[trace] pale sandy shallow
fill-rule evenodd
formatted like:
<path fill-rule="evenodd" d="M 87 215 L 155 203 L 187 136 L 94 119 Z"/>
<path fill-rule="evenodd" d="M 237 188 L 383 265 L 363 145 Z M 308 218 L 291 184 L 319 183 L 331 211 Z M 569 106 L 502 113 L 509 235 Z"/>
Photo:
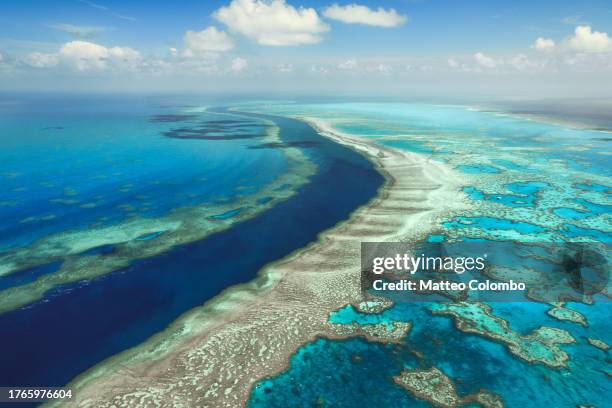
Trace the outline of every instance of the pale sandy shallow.
<path fill-rule="evenodd" d="M 166 330 L 139 346 L 106 360 L 82 375 L 70 384 L 76 398 L 65 405 L 87 407 L 135 406 L 214 407 L 233 407 L 244 406 L 255 383 L 260 379 L 274 375 L 287 368 L 289 359 L 298 348 L 318 337 L 339 338 L 362 336 L 374 341 L 397 342 L 410 330 L 410 323 L 397 323 L 391 332 L 376 325 L 336 325 L 328 322 L 329 313 L 348 304 L 356 304 L 364 300 L 359 281 L 361 241 L 412 241 L 424 238 L 435 229 L 441 217 L 465 207 L 468 201 L 460 191 L 461 180 L 455 173 L 441 164 L 419 155 L 375 145 L 369 141 L 335 131 L 324 122 L 303 118 L 322 134 L 361 153 L 373 162 L 386 179 L 385 185 L 370 203 L 356 210 L 349 219 L 320 234 L 316 242 L 283 259 L 270 264 L 259 272 L 257 279 L 247 284 L 231 287 L 203 306 L 192 310 L 183 315 Z"/>

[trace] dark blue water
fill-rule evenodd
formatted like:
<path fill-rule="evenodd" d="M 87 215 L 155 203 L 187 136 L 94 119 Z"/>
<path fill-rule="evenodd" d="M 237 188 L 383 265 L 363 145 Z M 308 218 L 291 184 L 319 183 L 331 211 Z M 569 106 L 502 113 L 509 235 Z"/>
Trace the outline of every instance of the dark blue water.
<path fill-rule="evenodd" d="M 0 315 L 0 335 L 2 350 L 0 357 L 0 386 L 63 386 L 77 375 L 105 358 L 138 344 L 166 327 L 181 314 L 213 297 L 229 286 L 251 280 L 263 265 L 284 256 L 314 240 L 319 232 L 348 217 L 351 212 L 374 197 L 384 180 L 366 159 L 354 152 L 319 136 L 308 125 L 292 119 L 268 117 L 279 125 L 282 142 L 311 141 L 317 144 L 305 152 L 319 165 L 318 173 L 291 198 L 249 220 L 236 224 L 233 228 L 213 235 L 203 240 L 178 247 L 161 255 L 135 262 L 128 268 L 85 283 L 62 287 L 47 294 L 45 300 L 19 310 Z"/>
<path fill-rule="evenodd" d="M 53 261 L 48 263 L 25 269 L 15 273 L 0 277 L 0 289 L 4 289 L 26 284 L 34 281 L 41 276 L 58 271 L 64 261 Z"/>

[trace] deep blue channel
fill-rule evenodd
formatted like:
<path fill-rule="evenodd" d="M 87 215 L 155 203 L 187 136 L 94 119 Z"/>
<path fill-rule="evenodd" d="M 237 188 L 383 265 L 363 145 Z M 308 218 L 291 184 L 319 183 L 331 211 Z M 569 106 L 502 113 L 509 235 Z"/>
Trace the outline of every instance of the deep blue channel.
<path fill-rule="evenodd" d="M 293 196 L 249 220 L 240 222 L 228 230 L 214 234 L 200 241 L 176 247 L 162 254 L 135 262 L 128 268 L 100 277 L 86 284 L 67 285 L 47 293 L 45 300 L 21 309 L 0 315 L 0 337 L 2 351 L 0 355 L 0 386 L 63 386 L 79 374 L 108 357 L 141 343 L 166 327 L 181 314 L 203 303 L 231 285 L 251 280 L 264 265 L 312 242 L 320 232 L 349 217 L 350 213 L 373 198 L 384 179 L 363 156 L 318 135 L 308 124 L 293 119 L 259 115 L 253 115 L 271 119 L 279 125 L 282 142 L 313 142 L 312 146 L 304 150 L 319 167 L 317 174 Z"/>

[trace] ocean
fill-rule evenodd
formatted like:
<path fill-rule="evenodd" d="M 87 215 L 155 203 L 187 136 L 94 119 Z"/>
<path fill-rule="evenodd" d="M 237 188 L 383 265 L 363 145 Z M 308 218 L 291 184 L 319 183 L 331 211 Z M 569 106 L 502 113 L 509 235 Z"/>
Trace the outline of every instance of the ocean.
<path fill-rule="evenodd" d="M 0 313 L 0 336 L 4 350 L 1 359 L 0 383 L 4 385 L 64 385 L 80 373 L 108 357 L 140 343 L 163 329 L 188 309 L 201 305 L 231 285 L 253 280 L 261 267 L 314 241 L 318 233 L 349 217 L 350 213 L 373 198 L 384 180 L 365 158 L 318 135 L 310 126 L 292 119 L 261 115 L 237 115 L 220 108 L 208 113 L 201 106 L 168 105 L 156 100 L 132 98 L 18 99 L 11 103 L 4 101 L 4 114 L 0 171 L 10 188 L 3 190 L 3 200 L 11 204 L 3 207 L 2 232 L 4 264 L 15 258 L 28 268 L 20 280 L 5 274 L 3 298 L 26 298 L 46 281 L 42 298 Z M 74 282 L 63 276 L 89 267 L 100 275 Z M 160 232 L 136 236 L 124 233 L 135 225 L 156 226 Z M 156 240 L 173 240 L 181 232 L 195 240 L 174 245 L 158 244 Z M 209 214 L 201 232 L 194 215 Z M 222 229 L 209 232 L 208 224 L 225 223 Z M 307 179 L 293 172 L 314 169 Z M 54 202 L 55 196 L 76 202 Z M 96 202 L 95 208 L 79 204 Z M 95 233 L 105 233 L 104 239 L 98 239 Z M 19 222 L 25 217 L 33 218 L 26 223 Z M 74 254 L 75 245 L 84 251 Z M 263 133 L 273 129 L 272 136 Z"/>

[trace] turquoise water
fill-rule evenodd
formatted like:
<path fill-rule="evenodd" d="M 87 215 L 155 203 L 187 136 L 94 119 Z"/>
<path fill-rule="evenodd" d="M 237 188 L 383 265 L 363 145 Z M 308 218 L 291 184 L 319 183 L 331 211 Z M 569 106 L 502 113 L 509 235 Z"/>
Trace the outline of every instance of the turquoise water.
<path fill-rule="evenodd" d="M 153 102 L 143 98 L 63 99 L 60 103 L 42 98 L 18 99 L 12 104 L 2 104 L 0 128 L 0 181 L 3 187 L 0 193 L 0 251 L 25 246 L 40 238 L 63 231 L 113 225 L 135 217 L 161 217 L 180 207 L 211 204 L 219 200 L 233 201 L 246 192 L 240 188 L 249 187 L 252 194 L 287 170 L 286 159 L 282 152 L 272 149 L 248 149 L 264 137 L 268 125 L 255 119 L 242 120 L 247 125 L 231 130 L 236 135 L 249 135 L 242 139 L 176 139 L 164 136 L 165 131 L 228 119 L 226 115 L 197 111 L 184 117 L 163 117 L 163 122 L 155 116 L 176 112 L 181 108 L 158 107 Z"/>
<path fill-rule="evenodd" d="M 394 407 L 427 407 L 428 405 L 411 397 L 390 381 L 390 376 L 397 374 L 408 361 L 417 364 L 406 348 L 368 343 L 361 339 L 352 339 L 341 341 L 332 341 L 320 339 L 301 348 L 291 359 L 291 369 L 272 380 L 260 382 L 253 390 L 249 406 L 256 407 L 341 407 L 388 407 L 391 400 Z"/>
<path fill-rule="evenodd" d="M 537 197 L 533 194 L 520 195 L 508 194 L 487 194 L 473 187 L 466 187 L 462 190 L 473 200 L 488 200 L 508 206 L 513 207 L 534 206 Z"/>
<path fill-rule="evenodd" d="M 511 230 L 516 231 L 522 234 L 528 234 L 544 232 L 545 228 L 526 222 L 509 220 L 492 217 L 458 217 L 452 221 L 449 221 L 442 224 L 446 229 L 460 229 L 465 228 L 478 229 L 487 232 L 501 230 Z"/>
<path fill-rule="evenodd" d="M 470 174 L 491 173 L 499 173 L 502 171 L 498 168 L 493 166 L 485 165 L 460 165 L 456 168 L 462 172 Z"/>
<path fill-rule="evenodd" d="M 380 144 L 425 155 L 453 167 L 464 180 L 463 191 L 471 204 L 469 208 L 442 220 L 439 230 L 429 235 L 428 242 L 475 242 L 539 243 L 542 247 L 524 247 L 530 249 L 518 263 L 519 267 L 555 274 L 555 264 L 548 263 L 547 244 L 563 245 L 579 241 L 603 250 L 602 255 L 610 262 L 609 245 L 612 241 L 611 207 L 612 203 L 612 148 L 599 131 L 580 129 L 452 105 L 413 104 L 336 103 L 316 104 L 269 105 L 264 109 L 282 114 L 317 118 L 326 121 L 338 130 L 373 140 Z M 323 339 L 305 346 L 293 358 L 289 369 L 275 377 L 261 382 L 252 394 L 250 404 L 254 406 L 281 406 L 292 398 L 305 406 L 316 396 L 330 405 L 345 398 L 352 403 L 338 406 L 414 406 L 411 396 L 397 398 L 398 404 L 376 400 L 378 392 L 395 396 L 401 389 L 390 380 L 404 367 L 437 367 L 454 381 L 460 396 L 484 388 L 500 395 L 507 406 L 538 406 L 573 407 L 580 405 L 608 406 L 612 385 L 609 379 L 609 357 L 606 353 L 588 344 L 587 336 L 611 343 L 612 335 L 608 322 L 612 306 L 606 296 L 594 296 L 594 304 L 570 303 L 566 306 L 583 314 L 588 322 L 588 328 L 568 321 L 560 321 L 546 314 L 550 306 L 532 301 L 491 303 L 493 314 L 507 321 L 511 329 L 525 336 L 542 325 L 567 330 L 577 343 L 560 346 L 570 356 L 569 369 L 553 369 L 540 364 L 529 364 L 511 354 L 502 344 L 486 337 L 465 333 L 455 328 L 452 317 L 431 315 L 428 302 L 408 303 L 389 294 L 396 302 L 393 307 L 377 314 L 361 314 L 349 306 L 331 314 L 330 322 L 338 324 L 367 324 L 411 321 L 415 326 L 399 346 L 371 344 L 366 349 L 372 352 L 367 368 L 350 363 L 352 354 L 362 353 L 364 340 L 335 341 Z M 359 391 L 347 386 L 317 384 L 312 378 L 337 366 L 337 377 L 353 379 L 354 384 L 376 378 L 372 393 L 354 398 Z M 301 389 L 309 389 L 307 396 L 292 394 L 289 385 L 293 379 Z M 407 350 L 417 350 L 422 356 L 417 362 Z M 516 259 L 509 259 L 506 267 L 517 266 Z M 309 359 L 303 359 L 303 351 L 308 351 Z"/>

